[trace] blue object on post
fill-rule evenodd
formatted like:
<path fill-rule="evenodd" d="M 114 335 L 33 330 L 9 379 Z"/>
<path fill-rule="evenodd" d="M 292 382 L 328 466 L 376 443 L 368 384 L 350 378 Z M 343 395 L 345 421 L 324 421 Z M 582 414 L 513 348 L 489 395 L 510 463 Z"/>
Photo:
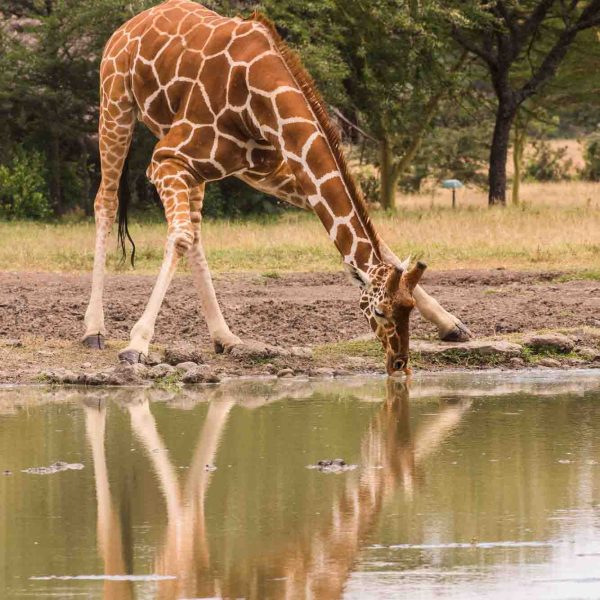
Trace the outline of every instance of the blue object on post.
<path fill-rule="evenodd" d="M 442 181 L 442 187 L 446 189 L 452 189 L 452 208 L 456 208 L 456 190 L 464 187 L 463 183 L 456 179 L 448 179 Z"/>

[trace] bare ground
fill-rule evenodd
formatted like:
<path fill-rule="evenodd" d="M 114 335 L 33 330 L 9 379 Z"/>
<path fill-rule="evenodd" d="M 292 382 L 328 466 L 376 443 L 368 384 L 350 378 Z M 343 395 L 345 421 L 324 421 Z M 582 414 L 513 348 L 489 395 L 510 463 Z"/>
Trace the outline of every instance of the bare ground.
<path fill-rule="evenodd" d="M 130 328 L 141 314 L 155 278 L 133 275 L 108 276 L 105 297 L 105 306 L 109 343 L 104 353 L 86 350 L 78 343 L 83 331 L 83 318 L 90 290 L 90 278 L 77 275 L 1 272 L 0 277 L 0 383 L 34 382 L 43 369 L 62 367 L 78 370 L 86 362 L 98 369 L 115 363 L 117 350 L 125 346 Z M 504 270 L 434 272 L 428 273 L 424 285 L 445 307 L 464 320 L 478 338 L 497 336 L 512 339 L 523 333 L 542 330 L 566 330 L 585 346 L 600 349 L 600 281 L 566 280 L 559 272 L 513 272 Z M 232 330 L 241 337 L 283 347 L 300 346 L 318 347 L 354 339 L 370 331 L 358 309 L 357 291 L 347 283 L 343 274 L 302 273 L 268 277 L 257 275 L 218 275 L 215 284 L 224 314 Z M 297 371 L 326 366 L 349 371 L 382 369 L 382 359 L 335 356 L 325 353 L 321 360 L 289 358 L 272 366 L 264 362 L 214 356 L 190 277 L 182 276 L 174 280 L 157 321 L 155 343 L 159 349 L 183 340 L 200 347 L 206 362 L 224 374 L 263 374 L 288 366 Z M 435 338 L 435 330 L 415 313 L 412 332 L 414 338 Z"/>

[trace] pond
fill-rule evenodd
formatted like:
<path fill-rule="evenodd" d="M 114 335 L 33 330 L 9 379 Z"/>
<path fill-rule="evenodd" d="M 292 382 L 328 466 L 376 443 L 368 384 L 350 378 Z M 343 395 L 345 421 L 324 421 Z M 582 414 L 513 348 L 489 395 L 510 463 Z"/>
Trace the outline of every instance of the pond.
<path fill-rule="evenodd" d="M 424 375 L 407 386 L 398 381 L 375 378 L 320 381 L 249 382 L 184 389 L 80 389 L 16 388 L 0 390 L 0 598 L 185 599 L 214 598 L 283 599 L 489 598 L 599 598 L 600 590 L 600 372 L 548 372 L 533 374 Z M 344 464 L 314 468 L 321 461 L 339 458 Z"/>

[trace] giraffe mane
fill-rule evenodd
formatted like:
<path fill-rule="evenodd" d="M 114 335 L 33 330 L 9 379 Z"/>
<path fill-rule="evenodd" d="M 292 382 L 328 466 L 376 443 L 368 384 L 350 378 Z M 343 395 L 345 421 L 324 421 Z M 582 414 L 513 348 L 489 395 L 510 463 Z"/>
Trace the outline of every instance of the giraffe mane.
<path fill-rule="evenodd" d="M 266 27 L 275 45 L 291 74 L 295 79 L 314 113 L 320 126 L 324 133 L 351 199 L 357 215 L 379 259 L 383 259 L 380 244 L 380 239 L 371 220 L 362 192 L 355 181 L 341 147 L 341 140 L 337 130 L 331 120 L 325 103 L 313 79 L 305 68 L 298 53 L 291 49 L 279 34 L 273 22 L 256 10 L 248 19 L 255 21 Z"/>

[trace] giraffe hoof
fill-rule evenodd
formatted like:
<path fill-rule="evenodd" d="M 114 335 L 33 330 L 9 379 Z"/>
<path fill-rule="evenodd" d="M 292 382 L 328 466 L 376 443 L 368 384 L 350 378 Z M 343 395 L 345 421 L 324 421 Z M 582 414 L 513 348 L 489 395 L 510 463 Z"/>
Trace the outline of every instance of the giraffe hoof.
<path fill-rule="evenodd" d="M 142 353 L 138 352 L 134 350 L 122 350 L 118 355 L 119 361 L 127 363 L 132 365 L 138 363 L 145 364 L 147 357 Z"/>
<path fill-rule="evenodd" d="M 455 327 L 442 337 L 441 336 L 441 340 L 447 342 L 466 342 L 474 337 L 472 333 L 462 322 L 458 321 Z"/>
<path fill-rule="evenodd" d="M 83 340 L 83 345 L 90 349 L 101 350 L 105 349 L 105 337 L 101 334 L 93 334 L 95 335 L 86 336 Z"/>
<path fill-rule="evenodd" d="M 237 337 L 233 337 L 229 342 L 225 342 L 220 340 L 214 340 L 213 342 L 215 353 L 220 354 L 229 353 L 234 348 L 243 344 L 242 340 Z"/>

